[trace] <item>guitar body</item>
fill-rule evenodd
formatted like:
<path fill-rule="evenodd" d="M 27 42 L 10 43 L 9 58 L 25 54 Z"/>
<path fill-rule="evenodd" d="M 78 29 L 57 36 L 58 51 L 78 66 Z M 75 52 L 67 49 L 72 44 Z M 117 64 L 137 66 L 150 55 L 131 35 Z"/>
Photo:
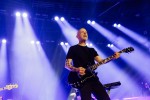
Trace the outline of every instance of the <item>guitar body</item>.
<path fill-rule="evenodd" d="M 76 72 L 70 72 L 68 77 L 68 81 L 69 85 L 70 85 L 74 88 L 80 89 L 78 88 L 80 88 L 84 85 L 85 81 L 86 81 L 91 78 L 95 76 L 95 73 L 90 72 L 86 72 L 86 74 L 81 76 L 82 75 L 80 75 Z"/>

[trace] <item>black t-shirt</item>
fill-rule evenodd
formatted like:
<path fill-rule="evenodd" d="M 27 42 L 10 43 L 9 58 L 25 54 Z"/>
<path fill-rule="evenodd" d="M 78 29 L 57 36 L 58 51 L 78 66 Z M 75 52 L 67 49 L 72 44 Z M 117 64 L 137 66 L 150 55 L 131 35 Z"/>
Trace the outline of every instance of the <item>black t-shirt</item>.
<path fill-rule="evenodd" d="M 67 60 L 69 58 L 73 60 L 73 66 L 76 67 L 81 67 L 88 68 L 86 67 L 94 64 L 95 64 L 94 59 L 94 57 L 98 56 L 98 55 L 94 48 L 90 48 L 86 46 L 75 45 L 70 47 L 66 57 Z"/>

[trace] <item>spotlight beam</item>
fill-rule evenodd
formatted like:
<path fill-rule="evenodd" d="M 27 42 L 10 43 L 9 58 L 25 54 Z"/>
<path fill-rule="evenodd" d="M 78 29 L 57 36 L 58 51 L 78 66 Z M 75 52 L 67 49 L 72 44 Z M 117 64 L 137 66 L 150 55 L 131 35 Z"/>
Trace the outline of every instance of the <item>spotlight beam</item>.
<path fill-rule="evenodd" d="M 0 82 L 1 86 L 5 86 L 6 85 L 8 80 L 6 79 L 8 79 L 7 75 L 9 74 L 8 70 L 7 59 L 7 52 L 6 54 L 7 48 L 7 44 L 6 43 L 2 43 L 0 46 L 0 79 L 1 81 Z"/>
<path fill-rule="evenodd" d="M 116 28 L 124 33 L 128 36 L 130 37 L 142 45 L 144 45 L 147 49 L 148 47 L 149 49 L 148 44 L 150 44 L 150 43 L 147 39 L 146 37 L 143 37 L 139 35 L 135 32 L 134 32 L 131 30 L 121 25 L 122 26 L 118 28 L 117 26 Z"/>
<path fill-rule="evenodd" d="M 28 18 L 26 17 L 23 18 L 23 24 L 21 19 L 20 21 L 20 17 L 17 17 L 16 24 L 14 32 L 13 40 L 12 44 L 11 49 L 13 52 L 10 59 L 12 63 L 10 66 L 10 67 L 12 71 L 11 75 L 12 79 L 13 82 L 17 81 L 18 85 L 19 83 L 19 88 L 15 91 L 13 91 L 13 98 L 14 96 L 16 100 L 23 100 L 21 99 L 28 100 L 49 100 L 49 98 L 53 100 L 62 98 L 64 92 L 60 84 L 60 87 L 58 77 L 54 72 L 52 68 L 53 67 L 47 58 L 43 49 L 40 44 L 37 45 L 36 43 L 32 44 L 29 42 L 32 40 L 37 41 L 37 39 L 35 35 L 35 33 L 30 23 Z M 59 93 L 60 94 L 55 94 L 58 93 L 57 91 L 59 91 Z M 59 90 L 58 89 L 56 88 L 59 88 Z M 38 50 L 37 48 L 38 46 Z"/>

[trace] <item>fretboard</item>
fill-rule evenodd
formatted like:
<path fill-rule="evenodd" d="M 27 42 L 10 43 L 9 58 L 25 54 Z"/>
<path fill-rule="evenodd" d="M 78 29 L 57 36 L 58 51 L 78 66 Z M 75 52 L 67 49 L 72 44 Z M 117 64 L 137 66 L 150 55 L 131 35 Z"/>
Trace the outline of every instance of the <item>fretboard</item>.
<path fill-rule="evenodd" d="M 92 70 L 90 71 L 95 71 L 93 70 L 97 69 L 97 67 L 103 64 L 107 63 L 112 60 L 113 60 L 115 55 L 113 55 L 107 58 L 102 60 L 102 61 L 91 66 L 90 65 L 88 69 Z M 119 50 L 119 53 L 123 53 L 124 51 L 125 50 L 121 50 L 120 52 Z"/>

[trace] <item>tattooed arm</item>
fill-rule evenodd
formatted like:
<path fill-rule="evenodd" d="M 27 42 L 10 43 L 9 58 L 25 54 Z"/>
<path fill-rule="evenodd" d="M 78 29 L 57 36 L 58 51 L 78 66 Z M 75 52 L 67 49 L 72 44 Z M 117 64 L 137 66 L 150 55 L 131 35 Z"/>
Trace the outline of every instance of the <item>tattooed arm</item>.
<path fill-rule="evenodd" d="M 72 63 L 72 59 L 66 59 L 65 66 L 65 68 L 71 71 L 73 71 L 78 72 L 78 68 L 74 67 L 73 67 Z"/>
<path fill-rule="evenodd" d="M 65 66 L 65 68 L 69 70 L 74 72 L 78 72 L 80 75 L 84 75 L 85 73 L 85 68 L 81 67 L 75 68 L 77 67 L 73 67 L 71 63 L 72 63 L 72 59 L 66 59 Z"/>

